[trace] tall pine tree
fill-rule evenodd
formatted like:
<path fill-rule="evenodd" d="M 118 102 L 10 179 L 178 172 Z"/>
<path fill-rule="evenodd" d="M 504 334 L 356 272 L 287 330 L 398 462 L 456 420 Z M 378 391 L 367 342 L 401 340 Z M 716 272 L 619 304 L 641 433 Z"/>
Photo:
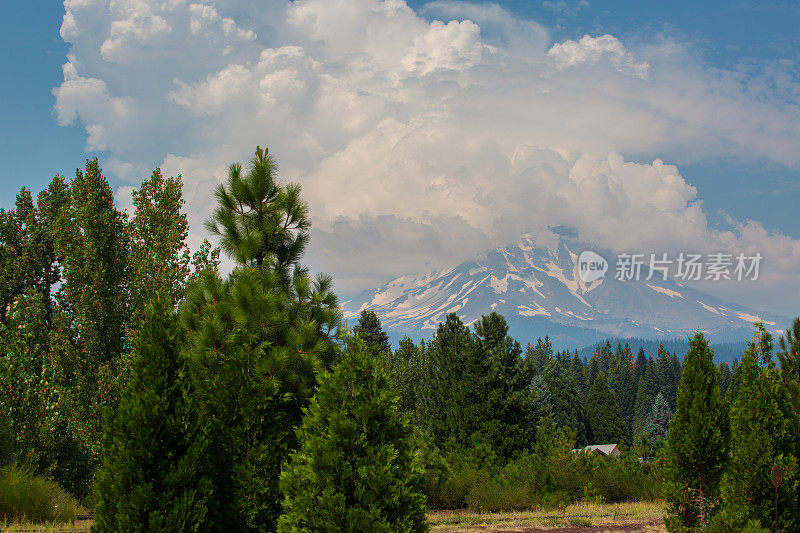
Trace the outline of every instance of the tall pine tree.
<path fill-rule="evenodd" d="M 688 528 L 706 527 L 714 504 L 718 499 L 719 481 L 725 466 L 728 447 L 728 427 L 725 407 L 721 398 L 716 367 L 713 362 L 713 353 L 702 333 L 698 332 L 690 339 L 688 351 L 684 359 L 684 368 L 677 396 L 677 409 L 670 426 L 666 447 L 667 470 L 664 491 L 667 508 L 666 524 L 670 531 Z"/>
<path fill-rule="evenodd" d="M 300 424 L 302 412 L 313 393 L 318 372 L 331 367 L 337 355 L 333 341 L 341 317 L 336 296 L 332 292 L 330 277 L 311 278 L 299 262 L 308 239 L 308 211 L 296 185 L 281 185 L 277 180 L 277 165 L 267 151 L 258 148 L 246 174 L 238 164 L 231 165 L 228 182 L 216 191 L 218 203 L 208 227 L 220 235 L 222 248 L 239 264 L 225 281 L 212 269 L 207 269 L 190 288 L 179 309 L 198 405 L 213 452 L 207 457 L 212 475 L 214 499 L 209 503 L 214 529 L 239 531 L 274 529 L 280 509 L 279 476 L 280 466 L 297 443 L 293 428 Z"/>
<path fill-rule="evenodd" d="M 730 414 L 731 437 L 730 460 L 722 481 L 722 512 L 718 519 L 726 530 L 740 530 L 749 520 L 757 520 L 764 527 L 774 525 L 774 489 L 770 480 L 771 467 L 776 463 L 782 468 L 783 481 L 778 492 L 779 529 L 783 531 L 796 531 L 800 526 L 798 502 L 798 426 L 788 390 L 783 384 L 779 370 L 772 360 L 772 338 L 761 323 L 756 323 L 757 330 L 740 362 L 740 386 Z"/>

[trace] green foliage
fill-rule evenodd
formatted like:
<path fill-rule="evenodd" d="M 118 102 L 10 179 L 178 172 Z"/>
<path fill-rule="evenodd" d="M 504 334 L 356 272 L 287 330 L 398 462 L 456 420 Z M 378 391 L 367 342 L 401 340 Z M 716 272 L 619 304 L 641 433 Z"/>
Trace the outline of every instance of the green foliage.
<path fill-rule="evenodd" d="M 8 466 L 0 469 L 0 523 L 7 522 L 52 522 L 63 523 L 74 522 L 80 509 L 78 502 L 68 495 L 56 484 L 51 481 L 35 476 L 28 470 L 14 466 Z"/>
<path fill-rule="evenodd" d="M 476 340 L 469 330 L 455 314 L 450 314 L 438 327 L 436 333 L 424 352 L 418 390 L 419 410 L 418 417 L 424 428 L 432 437 L 435 445 L 442 446 L 448 443 L 466 444 L 470 438 L 478 429 L 479 419 L 476 412 L 480 403 L 479 392 L 475 386 L 478 376 L 481 372 L 481 362 L 476 357 L 479 351 L 475 349 Z"/>
<path fill-rule="evenodd" d="M 475 335 L 469 331 L 455 314 L 448 315 L 422 354 L 416 394 L 418 410 L 416 418 L 438 446 L 467 446 L 477 439 L 484 441 L 498 454 L 504 457 L 510 457 L 531 445 L 539 413 L 536 401 L 538 397 L 531 388 L 530 367 L 521 360 L 521 347 L 507 335 L 508 326 L 503 317 L 493 313 L 478 320 Z"/>
<path fill-rule="evenodd" d="M 0 322 L 4 322 L 8 308 L 17 298 L 25 293 L 36 292 L 40 294 L 49 316 L 50 310 L 50 287 L 59 280 L 59 271 L 54 246 L 52 230 L 52 211 L 58 208 L 58 202 L 63 202 L 64 185 L 63 181 L 56 179 L 49 190 L 40 194 L 36 207 L 29 189 L 23 188 L 17 196 L 14 208 L 8 211 L 0 209 L 0 270 Z"/>
<path fill-rule="evenodd" d="M 336 296 L 332 292 L 330 278 L 322 276 L 312 279 L 298 263 L 308 229 L 307 213 L 296 186 L 281 186 L 274 181 L 275 162 L 259 148 L 247 175 L 242 176 L 240 166 L 232 165 L 228 184 L 217 191 L 219 204 L 210 225 L 221 233 L 222 246 L 240 265 L 224 281 L 213 268 L 206 268 L 191 285 L 179 311 L 197 407 L 209 442 L 206 466 L 211 474 L 213 496 L 208 505 L 213 529 L 259 530 L 274 529 L 280 511 L 279 474 L 282 463 L 297 443 L 293 428 L 300 424 L 302 412 L 313 393 L 318 372 L 330 368 L 337 354 L 333 341 L 341 317 Z"/>
<path fill-rule="evenodd" d="M 4 428 L 7 432 L 9 452 L 15 462 L 32 466 L 38 472 L 47 472 L 51 466 L 47 451 L 51 450 L 50 434 L 52 419 L 51 406 L 53 391 L 46 374 L 46 361 L 48 346 L 46 311 L 41 294 L 32 290 L 31 293 L 18 297 L 8 308 L 5 324 L 0 324 L 0 345 L 3 353 L 0 359 L 0 406 L 7 424 Z"/>
<path fill-rule="evenodd" d="M 135 329 L 142 317 L 146 305 L 158 293 L 172 305 L 176 305 L 184 292 L 186 280 L 189 274 L 190 253 L 185 242 L 188 234 L 188 222 L 185 214 L 181 212 L 183 205 L 181 177 L 163 177 L 159 169 L 155 169 L 149 178 L 144 180 L 138 190 L 134 190 L 132 196 L 134 214 L 127 228 L 130 250 L 127 262 L 130 271 L 131 285 L 130 305 L 132 309 L 131 328 Z"/>
<path fill-rule="evenodd" d="M 158 298 L 145 309 L 141 327 L 135 341 L 130 378 L 116 412 L 108 411 L 101 466 L 97 475 L 96 489 L 99 496 L 93 531 L 99 532 L 200 531 L 207 518 L 208 482 L 202 478 L 198 468 L 203 438 L 195 434 L 197 426 L 189 403 L 183 356 L 179 352 L 180 334 L 170 301 Z"/>
<path fill-rule="evenodd" d="M 634 417 L 632 431 L 634 435 L 639 434 L 643 429 L 648 415 L 658 392 L 658 385 L 655 362 L 652 357 L 648 357 L 644 363 L 644 369 L 642 375 L 637 384 L 637 388 L 634 412 Z"/>
<path fill-rule="evenodd" d="M 358 323 L 353 330 L 354 334 L 358 335 L 374 354 L 387 354 L 391 351 L 391 347 L 387 333 L 383 330 L 380 320 L 375 312 L 371 310 L 362 310 Z"/>
<path fill-rule="evenodd" d="M 527 345 L 525 352 L 525 363 L 530 367 L 530 371 L 534 374 L 539 375 L 543 372 L 553 355 L 553 350 L 552 345 L 548 336 L 547 335 L 543 341 L 540 337 L 535 346 Z"/>
<path fill-rule="evenodd" d="M 527 373 L 521 358 L 521 348 L 518 342 L 508 336 L 508 326 L 504 318 L 495 312 L 483 317 L 475 324 L 475 333 L 478 340 L 474 348 L 478 352 L 479 374 L 472 387 L 478 389 L 480 406 L 479 414 L 481 421 L 479 430 L 487 442 L 498 455 L 508 458 L 529 447 L 535 436 L 535 429 L 539 416 L 535 403 L 536 397 L 531 394 L 530 385 L 531 375 Z"/>
<path fill-rule="evenodd" d="M 628 437 L 633 421 L 635 408 L 636 390 L 636 385 L 632 373 L 632 354 L 630 348 L 627 344 L 623 347 L 619 344 L 610 365 L 608 372 L 607 379 L 608 384 L 612 391 L 625 425 L 625 438 L 624 442 L 631 443 Z"/>
<path fill-rule="evenodd" d="M 732 373 L 730 367 L 727 363 L 723 361 L 719 365 L 719 384 L 721 392 L 723 399 L 726 398 L 726 394 L 731 383 L 732 377 Z"/>
<path fill-rule="evenodd" d="M 246 175 L 239 163 L 230 164 L 227 184 L 218 186 L 215 192 L 217 206 L 206 226 L 209 231 L 219 237 L 222 250 L 239 264 L 260 268 L 267 261 L 284 279 L 288 279 L 289 269 L 299 263 L 309 239 L 310 223 L 307 204 L 300 197 L 300 186 L 296 184 L 281 185 L 277 179 L 277 163 L 267 150 L 257 147 Z"/>
<path fill-rule="evenodd" d="M 427 531 L 426 508 L 422 491 L 422 474 L 415 457 L 409 425 L 396 410 L 396 398 L 389 391 L 387 377 L 362 341 L 350 339 L 341 359 L 331 372 L 320 376 L 319 387 L 298 431 L 299 449 L 292 453 L 287 466 L 281 475 L 281 487 L 285 495 L 284 510 L 278 524 L 278 531 Z"/>
<path fill-rule="evenodd" d="M 658 356 L 656 360 L 656 375 L 658 386 L 658 390 L 664 397 L 671 409 L 675 410 L 677 402 L 677 393 L 680 379 L 681 369 L 676 355 L 663 348 L 663 344 L 659 346 Z"/>
<path fill-rule="evenodd" d="M 728 447 L 728 423 L 719 388 L 717 370 L 713 362 L 713 353 L 702 333 L 698 332 L 690 341 L 690 347 L 684 359 L 684 366 L 677 397 L 677 409 L 670 426 L 666 447 L 667 470 L 664 496 L 667 503 L 667 514 L 666 523 L 669 530 L 676 531 L 686 528 L 706 527 L 714 504 L 718 499 L 719 480 L 725 467 Z"/>
<path fill-rule="evenodd" d="M 739 529 L 752 519 L 766 525 L 774 521 L 774 489 L 770 480 L 770 472 L 775 461 L 782 468 L 783 482 L 778 493 L 779 525 L 782 530 L 791 531 L 800 528 L 798 502 L 798 461 L 797 457 L 798 435 L 797 421 L 788 391 L 784 385 L 780 373 L 772 359 L 772 338 L 761 323 L 756 323 L 757 330 L 740 363 L 740 386 L 730 414 L 731 436 L 731 453 L 728 467 L 723 477 L 721 491 L 723 507 L 721 521 L 730 529 Z"/>
<path fill-rule="evenodd" d="M 663 395 L 659 392 L 656 396 L 649 414 L 644 425 L 643 431 L 651 442 L 657 442 L 666 439 L 669 430 L 669 426 L 673 413 Z"/>
<path fill-rule="evenodd" d="M 415 419 L 418 400 L 417 396 L 418 380 L 421 367 L 422 352 L 424 351 L 424 345 L 416 346 L 412 340 L 407 337 L 400 341 L 398 349 L 385 355 L 381 360 L 387 370 L 391 387 L 398 397 L 398 408 L 401 413 L 407 414 L 410 418 Z"/>
<path fill-rule="evenodd" d="M 660 481 L 651 463 L 630 455 L 617 458 L 573 452 L 574 433 L 565 428 L 558 428 L 546 419 L 539 427 L 534 448 L 507 462 L 493 454 L 489 448 L 480 444 L 443 454 L 422 443 L 422 456 L 425 469 L 426 489 L 431 507 L 457 509 L 465 507 L 479 511 L 497 511 L 530 510 L 546 507 L 559 507 L 581 500 L 616 502 L 656 498 Z"/>
<path fill-rule="evenodd" d="M 586 425 L 580 396 L 575 387 L 572 377 L 560 364 L 557 360 L 553 359 L 545 368 L 542 376 L 548 392 L 549 405 L 553 423 L 558 427 L 569 428 L 576 433 L 576 446 L 586 445 Z"/>
<path fill-rule="evenodd" d="M 780 364 L 782 375 L 791 397 L 796 412 L 800 413 L 800 317 L 794 319 L 791 327 L 786 330 L 785 335 L 780 337 L 779 344 L 780 349 L 777 354 Z"/>
<path fill-rule="evenodd" d="M 113 193 L 96 160 L 87 161 L 85 172 L 78 170 L 68 189 L 68 201 L 57 213 L 54 228 L 55 248 L 60 260 L 64 280 L 53 320 L 57 326 L 51 329 L 51 353 L 54 369 L 54 381 L 59 393 L 59 411 L 68 415 L 66 431 L 74 434 L 82 450 L 79 454 L 88 458 L 89 463 L 84 470 L 91 471 L 98 462 L 102 437 L 102 414 L 106 407 L 116 407 L 124 379 L 126 343 L 125 328 L 129 316 L 128 245 L 125 229 L 125 216 L 115 206 Z M 89 477 L 73 481 L 73 490 L 80 494 L 88 490 Z"/>
<path fill-rule="evenodd" d="M 588 439 L 591 444 L 621 444 L 627 442 L 627 432 L 613 393 L 602 374 L 597 376 L 588 394 L 586 404 L 586 413 L 588 429 Z"/>

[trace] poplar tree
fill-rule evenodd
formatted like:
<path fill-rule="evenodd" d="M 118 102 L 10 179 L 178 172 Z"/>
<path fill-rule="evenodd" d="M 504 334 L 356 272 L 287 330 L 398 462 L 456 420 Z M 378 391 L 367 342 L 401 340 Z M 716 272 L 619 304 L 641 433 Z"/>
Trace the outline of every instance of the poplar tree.
<path fill-rule="evenodd" d="M 157 292 L 175 306 L 182 297 L 189 274 L 190 253 L 185 241 L 189 232 L 186 214 L 181 212 L 184 204 L 181 177 L 164 177 L 158 167 L 132 194 L 134 213 L 126 229 L 130 242 L 130 251 L 128 259 L 131 282 L 131 323 L 129 329 L 135 329 L 143 314 L 144 308 Z"/>
<path fill-rule="evenodd" d="M 281 487 L 285 496 L 277 531 L 331 531 L 420 532 L 428 530 L 425 499 L 422 489 L 422 471 L 417 462 L 408 422 L 396 409 L 396 396 L 389 391 L 387 376 L 363 342 L 350 339 L 344 354 L 332 371 L 321 375 L 318 389 L 297 432 L 300 446 L 291 456 L 281 476 Z"/>
<path fill-rule="evenodd" d="M 53 410 L 66 418 L 59 432 L 66 447 L 62 461 L 72 462 L 63 476 L 69 480 L 67 489 L 78 495 L 88 492 L 92 473 L 99 462 L 103 430 L 102 424 L 104 409 L 116 407 L 124 381 L 128 348 L 126 326 L 129 316 L 129 272 L 127 265 L 129 246 L 125 228 L 126 216 L 116 208 L 112 188 L 102 173 L 97 159 L 87 160 L 84 172 L 78 169 L 65 194 L 62 204 L 51 209 L 54 249 L 59 260 L 63 280 L 56 297 L 50 332 L 50 356 L 53 382 L 58 392 L 58 407 Z M 58 197 L 59 179 L 50 185 Z M 81 448 L 73 449 L 72 440 Z"/>
<path fill-rule="evenodd" d="M 706 528 L 713 509 L 719 497 L 719 481 L 725 466 L 728 448 L 728 427 L 727 418 L 718 383 L 717 369 L 713 362 L 713 352 L 703 334 L 698 332 L 689 340 L 689 349 L 684 359 L 684 367 L 677 397 L 677 409 L 670 425 L 666 446 L 666 459 L 667 467 L 664 491 L 667 508 L 666 525 L 671 532 L 683 528 Z"/>

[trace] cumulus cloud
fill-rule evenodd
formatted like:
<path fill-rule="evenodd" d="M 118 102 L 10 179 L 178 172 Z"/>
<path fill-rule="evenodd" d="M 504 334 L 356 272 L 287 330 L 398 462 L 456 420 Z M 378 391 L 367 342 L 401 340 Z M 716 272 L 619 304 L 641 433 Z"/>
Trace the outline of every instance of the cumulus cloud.
<path fill-rule="evenodd" d="M 731 221 L 723 228 L 711 227 L 696 190 L 669 161 L 733 157 L 795 167 L 800 163 L 800 112 L 797 80 L 776 65 L 773 76 L 780 84 L 707 67 L 679 43 L 653 39 L 632 49 L 611 34 L 553 43 L 546 28 L 533 21 L 519 20 L 497 5 L 438 0 L 415 12 L 402 0 L 223 0 L 192 3 L 182 0 L 67 0 L 61 34 L 73 46 L 64 68 L 64 82 L 54 90 L 58 122 L 84 124 L 90 148 L 109 150 L 106 167 L 131 184 L 157 163 L 169 174 L 183 174 L 191 224 L 198 233 L 210 209 L 211 191 L 224 177 L 229 161 L 246 161 L 256 144 L 267 144 L 279 160 L 283 178 L 301 183 L 312 210 L 315 229 L 309 259 L 314 267 L 334 273 L 341 289 L 348 292 L 376 285 L 397 274 L 443 265 L 517 238 L 521 233 L 559 225 L 575 228 L 581 238 L 615 250 L 762 250 L 774 257 L 764 281 L 800 285 L 800 246 L 796 240 L 766 231 L 757 221 Z M 620 154 L 639 154 L 637 163 Z"/>

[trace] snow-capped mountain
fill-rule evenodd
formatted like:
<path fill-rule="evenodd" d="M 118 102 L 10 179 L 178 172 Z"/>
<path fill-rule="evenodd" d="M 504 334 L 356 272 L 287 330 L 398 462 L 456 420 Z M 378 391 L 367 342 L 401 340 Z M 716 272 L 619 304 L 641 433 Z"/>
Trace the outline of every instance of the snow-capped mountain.
<path fill-rule="evenodd" d="M 512 335 L 523 343 L 548 334 L 557 346 L 580 346 L 610 337 L 637 337 L 649 339 L 685 337 L 700 329 L 715 341 L 741 340 L 752 336 L 754 322 L 761 319 L 773 333 L 782 330 L 790 321 L 785 317 L 760 312 L 710 296 L 670 279 L 662 280 L 659 274 L 648 280 L 620 281 L 614 278 L 613 265 L 605 277 L 585 284 L 578 272 L 578 256 L 586 247 L 561 239 L 556 250 L 536 245 L 531 237 L 525 236 L 517 244 L 484 253 L 475 260 L 462 263 L 455 267 L 424 274 L 413 274 L 402 276 L 375 290 L 368 291 L 344 304 L 344 317 L 354 323 L 362 309 L 372 309 L 379 315 L 385 328 L 394 336 L 429 337 L 448 313 L 455 313 L 468 325 L 494 310 L 505 316 L 510 326 Z"/>

